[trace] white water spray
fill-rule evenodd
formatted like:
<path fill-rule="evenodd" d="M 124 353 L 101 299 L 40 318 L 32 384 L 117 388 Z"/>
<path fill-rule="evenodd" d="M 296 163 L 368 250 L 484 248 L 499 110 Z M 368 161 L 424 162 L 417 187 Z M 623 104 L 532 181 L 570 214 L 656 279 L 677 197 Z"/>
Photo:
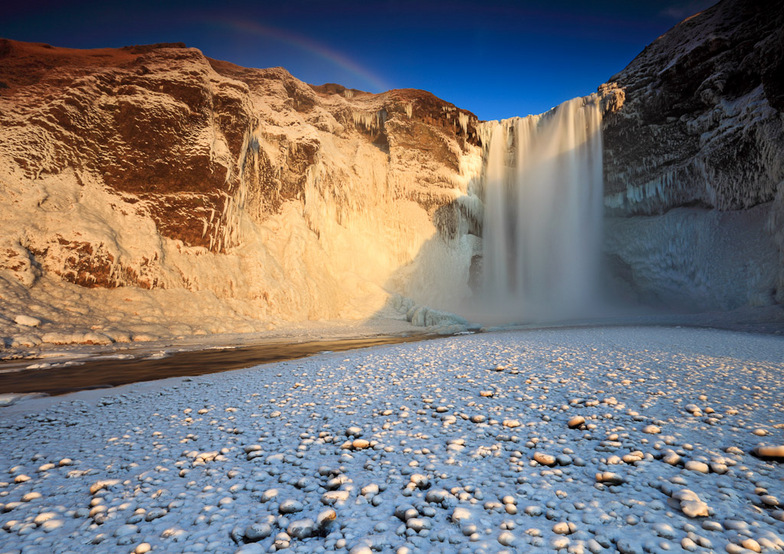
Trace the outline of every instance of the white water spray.
<path fill-rule="evenodd" d="M 516 321 L 538 321 L 582 316 L 596 298 L 602 225 L 602 163 L 601 116 L 598 97 L 593 95 L 568 101 L 544 114 L 493 122 L 488 152 L 485 179 L 485 199 L 483 253 L 483 303 L 498 316 Z"/>

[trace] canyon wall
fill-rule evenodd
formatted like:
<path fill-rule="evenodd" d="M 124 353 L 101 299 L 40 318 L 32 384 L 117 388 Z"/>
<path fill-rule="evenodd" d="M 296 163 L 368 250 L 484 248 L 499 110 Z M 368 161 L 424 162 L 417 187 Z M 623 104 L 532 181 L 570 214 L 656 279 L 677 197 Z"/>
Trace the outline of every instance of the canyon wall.
<path fill-rule="evenodd" d="M 616 275 L 625 275 L 640 299 L 694 309 L 725 309 L 784 302 L 784 8 L 775 0 L 725 0 L 679 24 L 650 45 L 622 71 L 600 88 L 606 107 L 603 132 L 604 150 L 607 261 Z"/>
<path fill-rule="evenodd" d="M 196 49 L 173 44 L 94 50 L 74 50 L 0 39 L 0 184 L 4 204 L 0 227 L 0 332 L 7 343 L 130 340 L 147 336 L 261 330 L 289 320 L 365 318 L 381 311 L 395 293 L 443 309 L 468 294 L 468 272 L 476 244 L 469 232 L 477 218 L 469 187 L 481 164 L 474 115 L 420 90 L 397 90 L 375 95 L 334 85 L 309 86 L 280 68 L 248 69 L 205 57 Z M 56 333 L 58 320 L 84 331 L 77 337 Z M 18 314 L 41 321 L 36 328 L 18 324 Z"/>

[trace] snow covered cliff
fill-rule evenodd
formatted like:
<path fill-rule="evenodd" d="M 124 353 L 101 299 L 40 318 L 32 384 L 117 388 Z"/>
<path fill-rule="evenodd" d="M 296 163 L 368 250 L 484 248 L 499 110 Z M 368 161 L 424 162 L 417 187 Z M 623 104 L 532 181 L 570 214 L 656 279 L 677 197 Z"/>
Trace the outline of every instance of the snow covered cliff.
<path fill-rule="evenodd" d="M 686 20 L 653 42 L 631 64 L 601 87 L 607 109 L 604 121 L 605 206 L 609 217 L 606 222 L 606 248 L 616 271 L 627 275 L 641 297 L 694 308 L 732 309 L 742 306 L 784 302 L 784 10 L 778 0 L 726 0 Z"/>
<path fill-rule="evenodd" d="M 95 50 L 74 50 L 0 39 L 0 185 L 4 205 L 0 219 L 0 334 L 9 343 L 126 341 L 162 333 L 183 334 L 262 330 L 280 321 L 368 317 L 382 309 L 391 294 L 398 293 L 443 309 L 467 293 L 468 272 L 475 245 L 468 231 L 475 217 L 468 187 L 480 165 L 475 116 L 420 90 L 396 90 L 376 95 L 332 85 L 310 87 L 280 68 L 248 69 L 207 58 L 197 49 L 171 44 Z M 75 337 L 57 332 L 56 321 L 68 321 L 85 332 Z M 15 321 L 17 314 L 32 318 L 26 326 Z"/>

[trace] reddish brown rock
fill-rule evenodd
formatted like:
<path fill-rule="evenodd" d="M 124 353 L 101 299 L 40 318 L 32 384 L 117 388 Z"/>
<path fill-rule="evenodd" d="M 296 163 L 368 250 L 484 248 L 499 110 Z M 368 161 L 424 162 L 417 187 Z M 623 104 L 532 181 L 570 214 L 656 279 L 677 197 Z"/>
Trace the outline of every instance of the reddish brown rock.
<path fill-rule="evenodd" d="M 394 292 L 404 292 L 420 265 L 419 248 L 438 235 L 454 240 L 461 215 L 455 199 L 466 192 L 471 176 L 464 159 L 479 159 L 475 116 L 420 90 L 397 90 L 375 95 L 334 85 L 308 86 L 281 68 L 249 69 L 205 57 L 199 50 L 178 43 L 95 50 L 78 50 L 0 39 L 0 182 L 10 214 L 0 239 L 0 278 L 31 289 L 2 296 L 52 307 L 43 319 L 59 317 L 60 293 L 43 293 L 35 283 L 54 280 L 92 289 L 127 287 L 210 292 L 210 301 L 238 301 L 224 310 L 254 320 L 272 316 L 287 319 L 354 317 L 377 309 L 357 299 Z M 117 308 L 95 298 L 94 317 Z"/>

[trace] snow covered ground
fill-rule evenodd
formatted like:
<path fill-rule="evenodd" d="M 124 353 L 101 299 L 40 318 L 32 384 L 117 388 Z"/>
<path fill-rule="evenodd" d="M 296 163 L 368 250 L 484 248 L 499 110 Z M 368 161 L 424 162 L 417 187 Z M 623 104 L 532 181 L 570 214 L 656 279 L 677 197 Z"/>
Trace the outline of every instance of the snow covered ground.
<path fill-rule="evenodd" d="M 784 550 L 784 463 L 751 455 L 757 445 L 784 445 L 784 342 L 783 338 L 698 329 L 629 327 L 522 331 L 464 336 L 324 355 L 231 372 L 25 401 L 0 410 L 0 552 L 261 552 L 287 548 L 297 551 L 405 552 L 588 551 L 653 552 L 681 550 L 743 552 Z"/>

